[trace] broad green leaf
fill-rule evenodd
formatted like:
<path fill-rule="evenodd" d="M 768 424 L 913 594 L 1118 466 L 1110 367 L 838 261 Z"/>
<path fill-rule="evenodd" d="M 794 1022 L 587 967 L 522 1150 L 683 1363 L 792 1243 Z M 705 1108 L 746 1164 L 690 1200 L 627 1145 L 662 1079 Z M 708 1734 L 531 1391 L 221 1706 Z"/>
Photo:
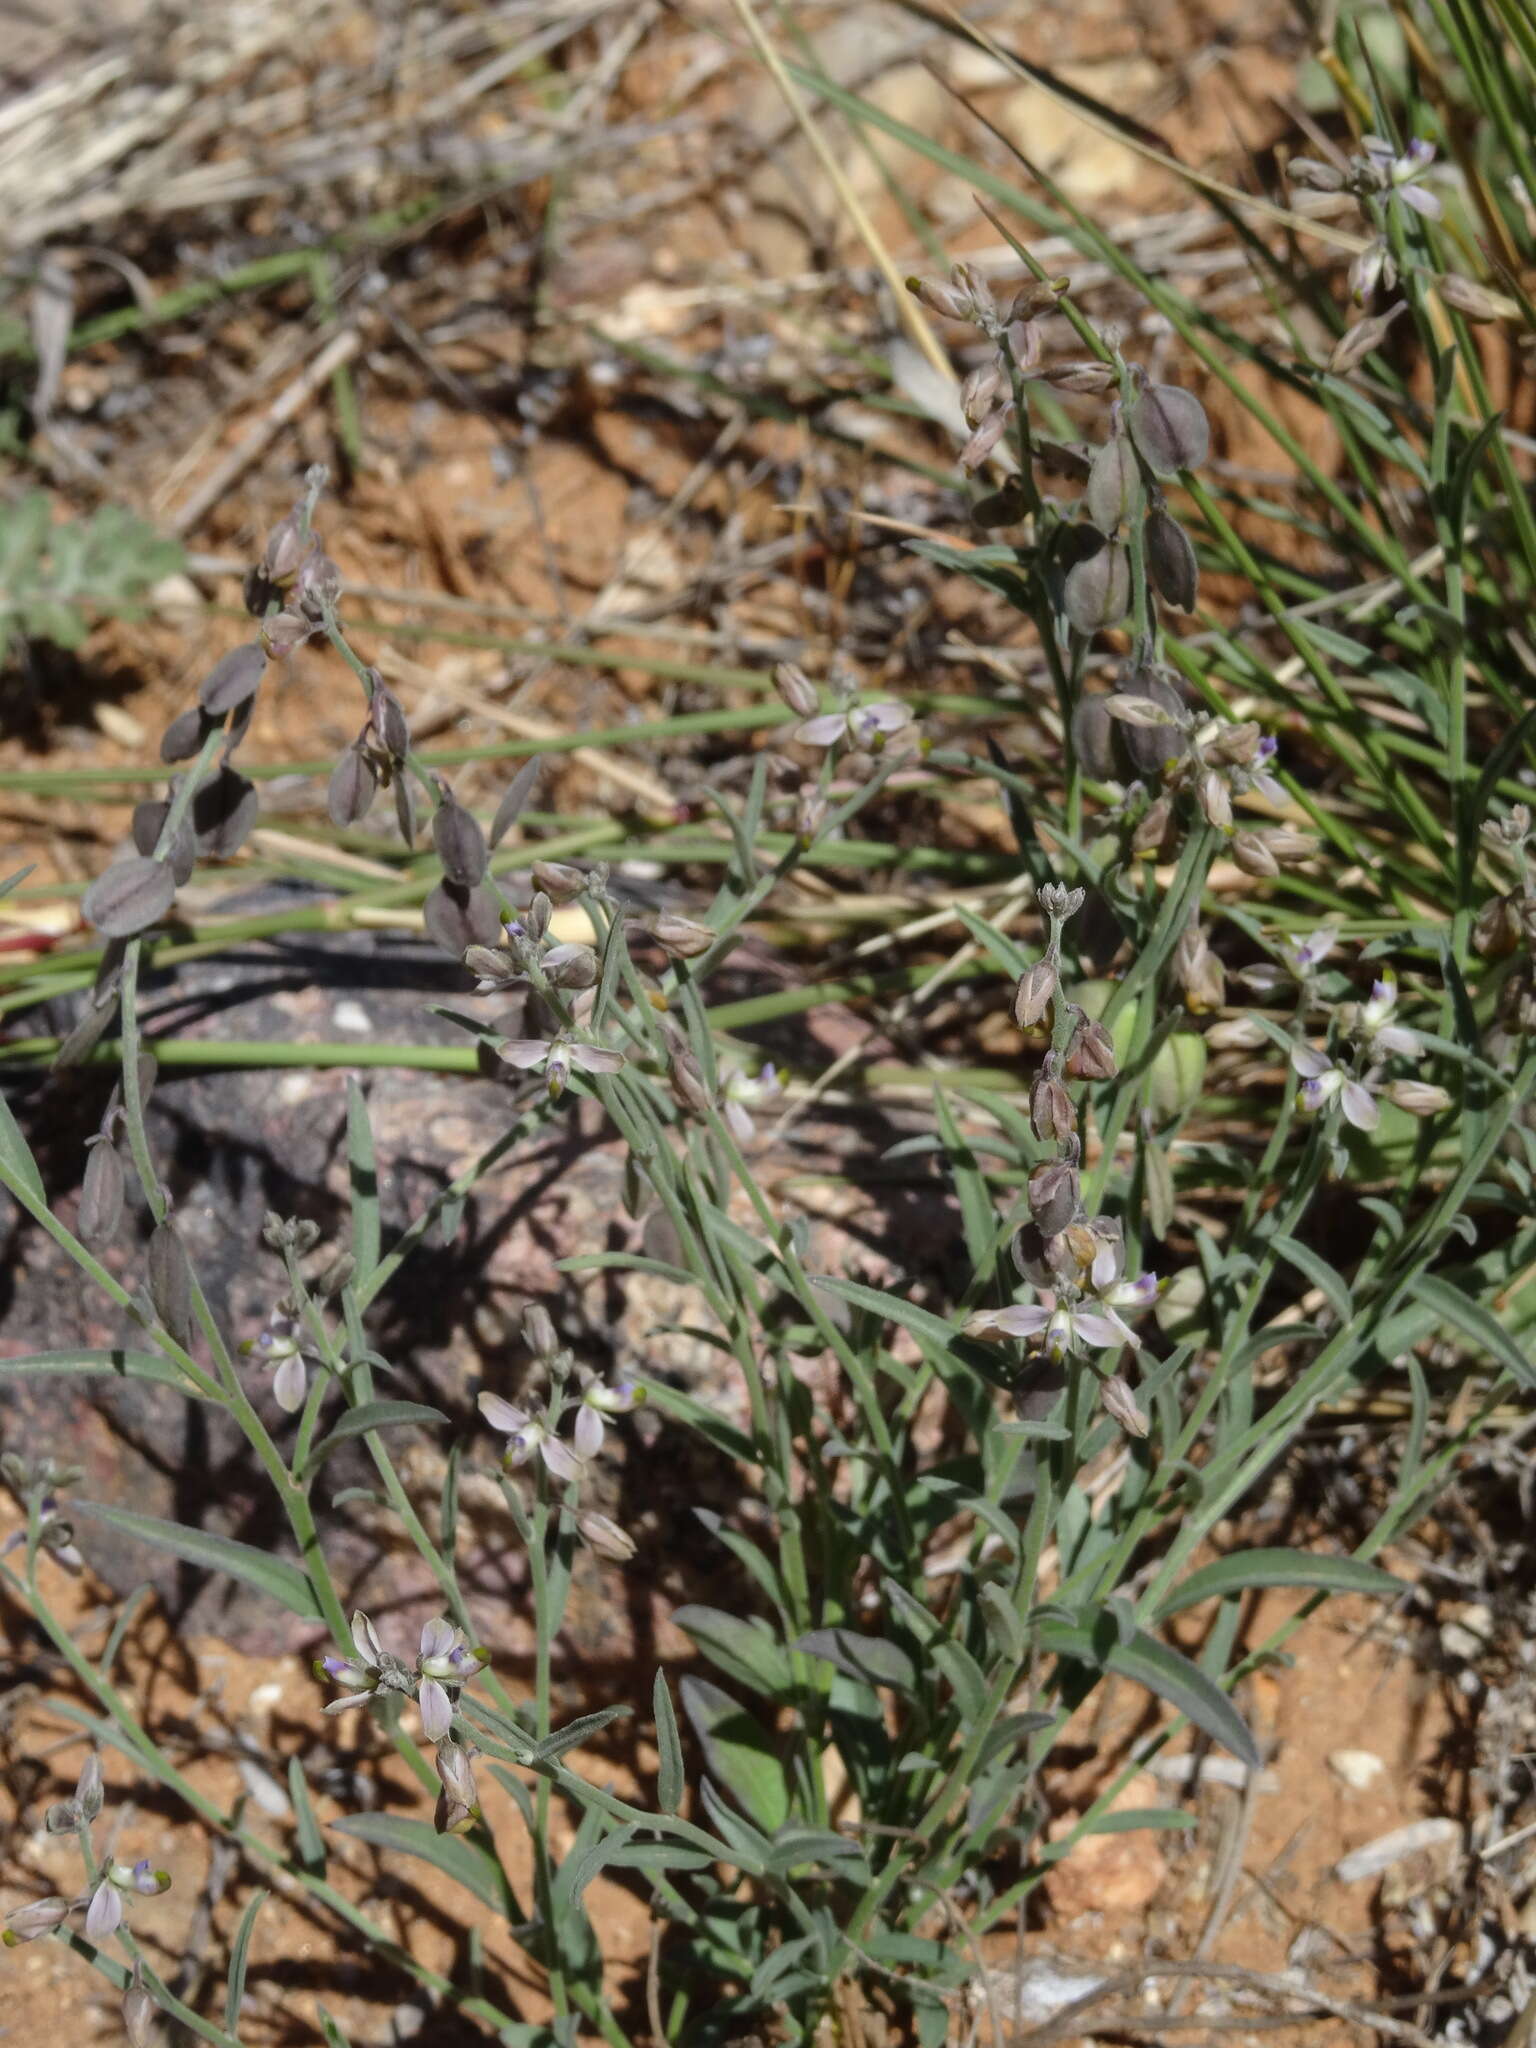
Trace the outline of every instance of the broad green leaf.
<path fill-rule="evenodd" d="M 672 1617 L 711 1662 L 726 1675 L 774 1700 L 788 1699 L 794 1689 L 794 1678 L 787 1652 L 768 1624 L 760 1619 L 735 1616 L 707 1606 L 688 1604 L 678 1609 Z"/>
<path fill-rule="evenodd" d="M 192 1398 L 208 1399 L 171 1360 L 158 1355 L 114 1349 L 102 1350 L 59 1351 L 0 1360 L 0 1376 L 77 1375 L 144 1379 L 167 1385 Z"/>
<path fill-rule="evenodd" d="M 888 1687 L 907 1694 L 916 1688 L 918 1674 L 909 1654 L 898 1645 L 882 1637 L 865 1635 L 847 1628 L 833 1627 L 812 1630 L 798 1639 L 793 1648 L 828 1662 L 845 1675 L 869 1685 Z"/>
<path fill-rule="evenodd" d="M 300 1861 L 311 1871 L 323 1871 L 326 1860 L 326 1848 L 301 1761 L 297 1756 L 291 1756 L 288 1768 L 288 1784 L 290 1799 L 295 1813 Z"/>
<path fill-rule="evenodd" d="M 231 1949 L 225 2004 L 224 2025 L 227 2031 L 238 2036 L 241 2004 L 243 1999 L 249 1948 L 257 1916 L 269 1893 L 259 1888 L 253 1895 L 240 1921 Z"/>
<path fill-rule="evenodd" d="M 1242 1761 L 1257 1769 L 1261 1761 L 1254 1739 L 1224 1692 L 1194 1663 L 1139 1629 L 1128 1643 L 1120 1642 L 1111 1622 L 1099 1629 L 1047 1619 L 1038 1625 L 1040 1646 L 1057 1656 L 1129 1678 L 1173 1705 L 1178 1711 Z"/>
<path fill-rule="evenodd" d="M 334 1427 L 311 1451 L 305 1466 L 305 1476 L 313 1474 L 329 1455 L 346 1442 L 370 1431 L 418 1424 L 428 1426 L 448 1423 L 450 1419 L 440 1410 L 429 1405 L 403 1400 L 376 1400 L 363 1403 L 342 1415 Z"/>
<path fill-rule="evenodd" d="M 657 1800 L 662 1810 L 674 1814 L 679 1811 L 685 1787 L 684 1763 L 675 1711 L 664 1673 L 657 1669 L 653 1690 L 653 1708 L 659 1760 L 658 1769 Z"/>
<path fill-rule="evenodd" d="M 323 1612 L 306 1575 L 298 1567 L 242 1542 L 113 1506 L 72 1499 L 70 1514 L 96 1520 L 123 1536 L 156 1546 L 207 1570 L 231 1575 L 261 1592 L 304 1620 L 324 1620 Z"/>
<path fill-rule="evenodd" d="M 1258 1588 L 1283 1587 L 1313 1588 L 1334 1593 L 1355 1593 L 1390 1598 L 1404 1590 L 1403 1582 L 1381 1569 L 1348 1557 L 1311 1554 L 1277 1547 L 1232 1553 L 1194 1572 L 1159 1604 L 1156 1615 L 1160 1621 L 1209 1599 L 1220 1598 Z"/>
<path fill-rule="evenodd" d="M 518 1918 L 501 1865 L 488 1852 L 466 1836 L 439 1835 L 428 1822 L 377 1812 L 365 1812 L 343 1817 L 330 1823 L 331 1828 L 384 1850 L 421 1859 L 469 1891 L 492 1912 L 514 1920 Z"/>
<path fill-rule="evenodd" d="M 690 1675 L 682 1678 L 680 1689 L 683 1705 L 703 1748 L 709 1768 L 722 1787 L 737 1800 L 746 1814 L 769 1836 L 785 1823 L 789 1809 L 789 1794 L 782 1765 L 762 1727 L 744 1707 L 709 1681 Z"/>
<path fill-rule="evenodd" d="M 377 1173 L 371 1125 L 366 1100 L 354 1076 L 347 1077 L 347 1142 L 352 1218 L 352 1251 L 357 1266 L 356 1281 L 365 1282 L 378 1263 L 380 1251 L 380 1210 Z"/>

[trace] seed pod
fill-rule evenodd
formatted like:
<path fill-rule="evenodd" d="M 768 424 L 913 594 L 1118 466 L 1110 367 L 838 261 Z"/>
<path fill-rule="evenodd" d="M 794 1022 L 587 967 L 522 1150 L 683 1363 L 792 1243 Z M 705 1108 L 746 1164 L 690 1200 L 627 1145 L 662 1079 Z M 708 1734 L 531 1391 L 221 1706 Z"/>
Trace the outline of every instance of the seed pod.
<path fill-rule="evenodd" d="M 911 276 L 905 280 L 907 290 L 928 310 L 942 317 L 959 322 L 970 322 L 973 317 L 973 308 L 969 296 L 952 286 L 938 281 Z"/>
<path fill-rule="evenodd" d="M 960 403 L 962 413 L 969 426 L 975 428 L 1007 391 L 1006 369 L 996 356 L 967 375 L 961 388 Z M 802 711 L 798 705 L 790 705 L 801 716 L 810 716 L 816 708 L 814 696 L 809 708 Z"/>
<path fill-rule="evenodd" d="M 482 1816 L 471 1763 L 473 1752 L 447 1738 L 436 1745 L 436 1763 L 441 1788 L 434 1823 L 437 1832 L 451 1834 L 466 1832 Z"/>
<path fill-rule="evenodd" d="M 1056 1268 L 1052 1260 L 1051 1247 L 1057 1240 L 1046 1241 L 1035 1222 L 1030 1221 L 1015 1231 L 1011 1244 L 1011 1255 L 1021 1276 L 1036 1286 L 1050 1286 L 1055 1278 Z"/>
<path fill-rule="evenodd" d="M 1167 602 L 1184 612 L 1191 612 L 1195 606 L 1198 589 L 1198 565 L 1192 544 L 1180 523 L 1160 505 L 1149 514 L 1144 528 L 1148 570 L 1153 584 Z"/>
<path fill-rule="evenodd" d="M 125 2034 L 130 2048 L 153 2048 L 160 2008 L 152 1996 L 139 1982 L 131 1984 L 123 1999 L 122 2012 Z"/>
<path fill-rule="evenodd" d="M 343 750 L 332 771 L 327 788 L 327 811 L 332 824 L 339 830 L 358 824 L 366 815 L 378 790 L 378 774 L 360 742 Z"/>
<path fill-rule="evenodd" d="M 104 1796 L 102 1772 L 99 1753 L 93 1749 L 85 1759 L 79 1775 L 73 1803 L 85 1820 L 90 1821 L 98 1817 L 102 1809 Z"/>
<path fill-rule="evenodd" d="M 1027 1195 L 1032 1217 L 1042 1236 L 1047 1239 L 1061 1234 L 1074 1219 L 1080 1204 L 1079 1171 L 1069 1160 L 1058 1159 L 1038 1165 L 1029 1177 Z"/>
<path fill-rule="evenodd" d="M 479 980 L 506 986 L 523 977 L 511 955 L 502 949 L 472 944 L 463 954 L 463 965 Z"/>
<path fill-rule="evenodd" d="M 1106 1413 L 1130 1436 L 1137 1439 L 1146 1439 L 1150 1428 L 1149 1420 L 1139 1408 L 1129 1384 L 1117 1374 L 1102 1382 L 1099 1391 L 1100 1403 Z"/>
<path fill-rule="evenodd" d="M 1089 776 L 1101 781 L 1116 779 L 1120 770 L 1116 757 L 1114 726 L 1108 711 L 1105 697 L 1101 694 L 1086 694 L 1080 697 L 1072 716 L 1072 738 L 1079 764 Z"/>
<path fill-rule="evenodd" d="M 588 885 L 588 878 L 582 870 L 569 865 L 536 859 L 532 864 L 532 876 L 538 887 L 555 904 L 569 903 L 581 895 Z"/>
<path fill-rule="evenodd" d="M 1423 1117 L 1442 1113 L 1452 1106 L 1452 1096 L 1442 1087 L 1409 1078 L 1390 1080 L 1384 1092 L 1395 1106 L 1411 1114 Z"/>
<path fill-rule="evenodd" d="M 204 714 L 198 707 L 192 707 L 173 720 L 163 734 L 160 747 L 160 757 L 163 762 L 171 763 L 194 757 L 200 749 L 209 726 Z"/>
<path fill-rule="evenodd" d="M 1014 414 L 1014 401 L 1010 398 L 1000 403 L 982 419 L 960 451 L 957 460 L 961 469 L 969 473 L 980 467 L 1000 441 Z"/>
<path fill-rule="evenodd" d="M 1030 1095 L 1030 1122 L 1035 1136 L 1045 1143 L 1062 1143 L 1071 1138 L 1075 1130 L 1075 1117 L 1071 1100 L 1062 1084 L 1042 1069 L 1033 1083 Z"/>
<path fill-rule="evenodd" d="M 434 844 L 447 881 L 465 889 L 472 889 L 483 881 L 488 865 L 488 850 L 484 835 L 471 813 L 449 795 L 435 810 L 432 826 Z"/>
<path fill-rule="evenodd" d="M 1520 920 L 1513 904 L 1508 897 L 1495 897 L 1486 902 L 1477 913 L 1472 930 L 1472 945 L 1481 957 L 1491 959 L 1506 957 L 1516 949 L 1520 941 Z"/>
<path fill-rule="evenodd" d="M 173 1221 L 168 1217 L 158 1225 L 150 1237 L 147 1253 L 148 1284 L 151 1301 L 163 1328 L 184 1349 L 189 1346 L 193 1332 L 192 1304 L 193 1276 L 189 1258 Z"/>
<path fill-rule="evenodd" d="M 1080 1014 L 1076 1021 L 1069 1041 L 1066 1059 L 1066 1071 L 1073 1079 L 1092 1080 L 1113 1079 L 1119 1071 L 1110 1032 L 1096 1020 Z"/>
<path fill-rule="evenodd" d="M 704 955 L 716 942 L 718 934 L 708 927 L 692 920 L 669 913 L 660 913 L 650 929 L 657 942 L 673 958 L 690 959 Z"/>
<path fill-rule="evenodd" d="M 1042 1019 L 1056 992 L 1058 985 L 1058 972 L 1056 960 L 1048 954 L 1022 974 L 1016 986 L 1013 1007 L 1014 1020 L 1021 1029 L 1032 1029 Z"/>
<path fill-rule="evenodd" d="M 812 717 L 818 710 L 819 698 L 815 687 L 797 665 L 786 661 L 775 666 L 772 679 L 775 690 L 788 709 L 798 717 Z"/>
<path fill-rule="evenodd" d="M 262 678 L 267 661 L 266 650 L 258 643 L 248 643 L 223 656 L 204 681 L 199 692 L 199 705 L 210 719 L 225 716 L 253 696 Z"/>
<path fill-rule="evenodd" d="M 123 1214 L 125 1190 L 124 1168 L 116 1148 L 108 1139 L 98 1137 L 89 1140 L 76 1223 L 77 1234 L 89 1247 L 105 1244 L 115 1236 Z"/>
<path fill-rule="evenodd" d="M 1127 408 L 1127 425 L 1139 452 L 1156 474 L 1166 477 L 1202 466 L 1209 454 L 1209 426 L 1203 407 L 1193 394 L 1171 385 L 1147 384 Z"/>
<path fill-rule="evenodd" d="M 1006 312 L 1005 321 L 1010 323 L 1022 320 L 1034 320 L 1055 310 L 1061 298 L 1069 288 L 1070 280 L 1065 276 L 1055 279 L 1030 279 L 1020 286 Z"/>
<path fill-rule="evenodd" d="M 1328 359 L 1327 368 L 1332 375 L 1344 375 L 1377 349 L 1385 338 L 1394 320 L 1406 309 L 1405 302 L 1399 301 L 1381 314 L 1363 319 L 1347 330 L 1335 346 Z"/>
<path fill-rule="evenodd" d="M 1120 377 L 1113 365 L 1094 361 L 1074 361 L 1048 367 L 1042 374 L 1045 381 L 1057 389 L 1079 395 L 1101 395 L 1117 385 Z"/>
<path fill-rule="evenodd" d="M 1141 476 L 1133 447 L 1125 435 L 1116 433 L 1102 446 L 1094 457 L 1084 495 L 1086 508 L 1094 525 L 1105 535 L 1111 535 L 1135 513 L 1141 499 Z"/>
<path fill-rule="evenodd" d="M 368 718 L 368 724 L 380 751 L 395 761 L 402 761 L 410 750 L 409 727 L 402 707 L 384 683 L 377 670 L 369 669 L 365 673 L 372 686 Z"/>
<path fill-rule="evenodd" d="M 168 863 L 141 857 L 128 857 L 108 868 L 86 891 L 80 907 L 86 920 L 108 937 L 131 938 L 166 916 L 174 901 L 176 882 Z"/>
<path fill-rule="evenodd" d="M 257 821 L 259 806 L 255 784 L 227 766 L 198 788 L 191 807 L 191 822 L 198 851 L 207 857 L 229 859 L 237 853 Z"/>
<path fill-rule="evenodd" d="M 492 945 L 501 933 L 498 899 L 494 891 L 483 882 L 470 890 L 446 880 L 429 893 L 423 905 L 424 920 L 428 936 L 438 947 L 460 961 L 471 945 Z"/>
<path fill-rule="evenodd" d="M 1223 832 L 1232 826 L 1233 814 L 1230 792 L 1220 773 L 1214 769 L 1208 769 L 1200 776 L 1197 788 L 1197 796 L 1201 809 L 1210 824 Z"/>
<path fill-rule="evenodd" d="M 538 1303 L 531 1303 L 525 1308 L 522 1319 L 522 1332 L 526 1343 L 535 1358 L 546 1361 L 555 1357 L 560 1347 L 557 1333 L 548 1310 Z"/>
<path fill-rule="evenodd" d="M 146 857 L 153 857 L 171 807 L 166 800 L 149 800 L 136 806 L 132 819 L 131 832 L 134 843 L 140 854 Z M 192 829 L 184 818 L 179 825 L 166 857 L 178 886 L 189 879 L 195 866 L 197 851 Z"/>
<path fill-rule="evenodd" d="M 1071 625 L 1080 633 L 1087 634 L 1116 624 L 1124 618 L 1131 604 L 1131 574 L 1127 550 L 1121 542 L 1108 542 L 1091 555 L 1075 564 L 1066 575 L 1063 594 L 1063 609 Z"/>
<path fill-rule="evenodd" d="M 416 821 L 414 801 L 409 780 L 403 775 L 394 778 L 393 787 L 397 824 L 403 840 L 408 846 L 414 844 L 416 829 Z"/>

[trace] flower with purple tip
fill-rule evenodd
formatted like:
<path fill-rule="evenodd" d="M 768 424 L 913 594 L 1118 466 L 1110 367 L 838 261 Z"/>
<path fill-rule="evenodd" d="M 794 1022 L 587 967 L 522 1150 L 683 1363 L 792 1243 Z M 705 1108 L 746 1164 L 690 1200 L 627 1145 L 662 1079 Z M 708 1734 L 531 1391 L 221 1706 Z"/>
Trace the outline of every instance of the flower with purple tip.
<path fill-rule="evenodd" d="M 481 1412 L 493 1428 L 507 1435 L 509 1440 L 503 1462 L 510 1468 L 521 1466 L 537 1455 L 553 1477 L 568 1483 L 581 1477 L 581 1461 L 575 1452 L 558 1438 L 547 1424 L 520 1407 L 492 1393 L 482 1392 L 477 1399 Z"/>
<path fill-rule="evenodd" d="M 87 1939 L 99 1945 L 110 1938 L 124 1922 L 124 1893 L 155 1897 L 170 1887 L 171 1879 L 166 1872 L 153 1869 L 148 1858 L 142 1858 L 132 1865 L 112 1864 L 105 1869 L 89 1897 L 84 1928 Z"/>
<path fill-rule="evenodd" d="M 795 738 L 807 745 L 829 748 L 843 742 L 863 751 L 877 753 L 882 750 L 889 736 L 912 722 L 912 713 L 906 706 L 894 701 L 881 701 L 873 703 L 852 705 L 838 711 L 819 715 L 802 722 L 795 730 Z"/>
<path fill-rule="evenodd" d="M 1315 1048 L 1298 1044 L 1291 1052 L 1291 1065 L 1303 1083 L 1298 1092 L 1299 1106 L 1308 1113 L 1319 1114 L 1336 1099 L 1345 1119 L 1355 1128 L 1368 1133 L 1378 1126 L 1380 1113 L 1374 1090 L 1379 1073 L 1374 1069 L 1362 1078 L 1356 1077 Z"/>
<path fill-rule="evenodd" d="M 577 1456 L 587 1462 L 601 1452 L 607 1418 L 630 1413 L 647 1398 L 645 1387 L 628 1375 L 621 1375 L 612 1382 L 605 1382 L 588 1370 L 583 1370 L 583 1389 L 574 1427 L 574 1445 Z"/>
<path fill-rule="evenodd" d="M 783 1082 L 774 1064 L 766 1063 L 754 1077 L 739 1069 L 731 1071 L 725 1078 L 721 1093 L 722 1114 L 727 1125 L 741 1143 L 751 1142 L 755 1135 L 755 1124 L 752 1112 L 777 1101 L 783 1094 Z"/>
<path fill-rule="evenodd" d="M 434 1743 L 442 1742 L 450 1733 L 458 1688 L 477 1675 L 489 1658 L 488 1650 L 469 1646 L 462 1632 L 444 1617 L 436 1617 L 423 1624 L 416 1669 L 418 1678 L 417 1699 L 425 1736 Z"/>
<path fill-rule="evenodd" d="M 254 1339 L 241 1345 L 242 1354 L 254 1358 L 272 1372 L 274 1397 L 285 1412 L 294 1413 L 303 1407 L 307 1390 L 309 1366 L 319 1364 L 319 1359 L 304 1349 L 301 1339 L 302 1326 L 295 1317 L 280 1309 L 274 1309 L 268 1318 L 267 1327 Z"/>

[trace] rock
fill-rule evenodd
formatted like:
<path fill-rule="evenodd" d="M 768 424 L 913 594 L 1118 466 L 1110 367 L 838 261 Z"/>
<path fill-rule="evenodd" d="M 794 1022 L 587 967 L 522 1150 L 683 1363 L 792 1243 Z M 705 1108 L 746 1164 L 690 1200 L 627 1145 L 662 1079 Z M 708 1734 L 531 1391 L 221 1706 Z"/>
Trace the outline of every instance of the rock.
<path fill-rule="evenodd" d="M 1363 1749 L 1342 1748 L 1328 1753 L 1327 1762 L 1330 1769 L 1348 1788 L 1357 1791 L 1364 1791 L 1370 1788 L 1385 1768 L 1382 1758 L 1374 1753 Z"/>
<path fill-rule="evenodd" d="M 1066 1921 L 1088 1912 L 1131 1913 L 1150 1903 L 1167 1876 L 1167 1865 L 1155 1831 L 1140 1828 L 1129 1832 L 1089 1835 L 1077 1844 L 1068 1857 L 1048 1870 L 1044 1883 L 1054 1912 Z M 1117 1813 L 1160 1807 L 1166 1800 L 1153 1774 L 1145 1771 L 1137 1773 L 1114 1801 L 1110 1810 Z M 1051 1824 L 1047 1838 L 1058 1842 L 1070 1833 L 1076 1818 L 1065 1814 Z"/>

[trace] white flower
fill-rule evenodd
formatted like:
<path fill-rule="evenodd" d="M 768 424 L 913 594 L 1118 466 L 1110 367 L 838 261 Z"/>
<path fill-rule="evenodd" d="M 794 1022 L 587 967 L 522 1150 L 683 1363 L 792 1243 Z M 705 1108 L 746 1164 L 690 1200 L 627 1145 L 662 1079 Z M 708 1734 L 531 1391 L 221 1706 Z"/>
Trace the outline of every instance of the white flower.
<path fill-rule="evenodd" d="M 804 744 L 826 748 L 845 740 L 853 746 L 867 752 L 880 752 L 888 735 L 911 723 L 912 714 L 906 706 L 891 700 L 868 704 L 848 706 L 845 710 L 819 715 L 803 722 L 796 728 L 795 737 Z"/>
<path fill-rule="evenodd" d="M 577 1456 L 587 1462 L 600 1453 L 604 1437 L 606 1417 L 630 1413 L 646 1399 L 646 1388 L 624 1374 L 612 1383 L 605 1383 L 588 1370 L 582 1372 L 583 1390 L 574 1428 L 574 1443 Z"/>
<path fill-rule="evenodd" d="M 124 1916 L 123 1893 L 129 1892 L 142 1896 L 155 1896 L 169 1888 L 171 1880 L 167 1872 L 154 1870 L 146 1857 L 131 1865 L 111 1864 L 104 1870 L 89 1899 L 84 1929 L 87 1939 L 98 1945 L 111 1937 L 122 1924 Z"/>
<path fill-rule="evenodd" d="M 242 1345 L 242 1353 L 254 1356 L 273 1373 L 273 1394 L 279 1405 L 286 1413 L 294 1413 L 304 1406 L 309 1366 L 319 1364 L 319 1359 L 302 1348 L 301 1325 L 295 1318 L 280 1310 L 275 1310 L 269 1315 L 267 1328 L 256 1338 Z"/>
<path fill-rule="evenodd" d="M 1390 1022 L 1397 1000 L 1397 986 L 1394 979 L 1374 981 L 1371 998 L 1353 1010 L 1348 1017 L 1348 1028 L 1366 1044 L 1372 1057 L 1396 1054 L 1412 1057 L 1423 1055 L 1424 1047 L 1419 1034 L 1401 1025 Z"/>
<path fill-rule="evenodd" d="M 503 1461 L 510 1467 L 521 1466 L 537 1453 L 553 1477 L 569 1483 L 581 1477 L 581 1459 L 542 1422 L 520 1407 L 492 1393 L 482 1392 L 477 1399 L 481 1412 L 492 1427 L 508 1436 L 509 1442 Z"/>
<path fill-rule="evenodd" d="M 1391 144 L 1379 137 L 1368 135 L 1362 139 L 1362 153 L 1373 183 L 1390 197 L 1399 199 L 1425 217 L 1437 220 L 1442 217 L 1443 208 L 1438 196 L 1417 183 L 1429 169 L 1436 154 L 1435 144 L 1421 138 L 1412 139 L 1403 153 L 1397 153 Z"/>
<path fill-rule="evenodd" d="M 489 1652 L 469 1646 L 462 1632 L 444 1617 L 429 1620 L 421 1630 L 417 1669 L 418 1679 L 417 1698 L 424 1734 L 435 1744 L 444 1740 L 451 1730 L 456 1689 L 476 1675 L 488 1660 Z"/>
<path fill-rule="evenodd" d="M 755 1135 L 755 1125 L 751 1110 L 775 1101 L 783 1094 L 783 1084 L 775 1065 L 767 1062 L 754 1077 L 739 1069 L 733 1070 L 726 1077 L 722 1091 L 722 1113 L 727 1124 L 739 1141 L 747 1144 Z"/>
<path fill-rule="evenodd" d="M 553 1039 L 502 1040 L 496 1048 L 498 1057 L 518 1069 L 544 1069 L 551 1098 L 558 1098 L 567 1084 L 572 1066 L 586 1074 L 613 1074 L 624 1065 L 623 1053 L 586 1043 L 571 1041 L 562 1034 Z"/>
<path fill-rule="evenodd" d="M 1075 1304 L 1064 1305 L 1047 1289 L 1036 1305 L 1019 1305 L 973 1315 L 964 1327 L 967 1337 L 1006 1335 L 1022 1338 L 1041 1337 L 1043 1351 L 1057 1360 L 1082 1349 L 1117 1350 L 1126 1345 L 1139 1349 L 1140 1342 L 1119 1311 L 1136 1312 L 1150 1305 L 1159 1291 L 1155 1274 L 1147 1273 L 1132 1281 L 1111 1279 L 1106 1272 L 1106 1283 Z M 1093 1262 L 1096 1277 L 1105 1258 L 1114 1256 L 1108 1246 Z"/>
<path fill-rule="evenodd" d="M 1346 1120 L 1357 1129 L 1368 1132 L 1377 1128 L 1380 1112 L 1375 1093 L 1378 1072 L 1374 1069 L 1362 1078 L 1357 1078 L 1327 1058 L 1321 1051 L 1306 1045 L 1298 1045 L 1292 1049 L 1291 1062 L 1294 1071 L 1303 1079 L 1299 1094 L 1299 1105 L 1309 1113 L 1319 1113 L 1336 1098 Z"/>
<path fill-rule="evenodd" d="M 1309 979 L 1320 965 L 1336 951 L 1339 935 L 1338 926 L 1326 925 L 1307 935 L 1288 935 L 1283 942 L 1288 964 L 1295 979 L 1301 982 Z"/>

